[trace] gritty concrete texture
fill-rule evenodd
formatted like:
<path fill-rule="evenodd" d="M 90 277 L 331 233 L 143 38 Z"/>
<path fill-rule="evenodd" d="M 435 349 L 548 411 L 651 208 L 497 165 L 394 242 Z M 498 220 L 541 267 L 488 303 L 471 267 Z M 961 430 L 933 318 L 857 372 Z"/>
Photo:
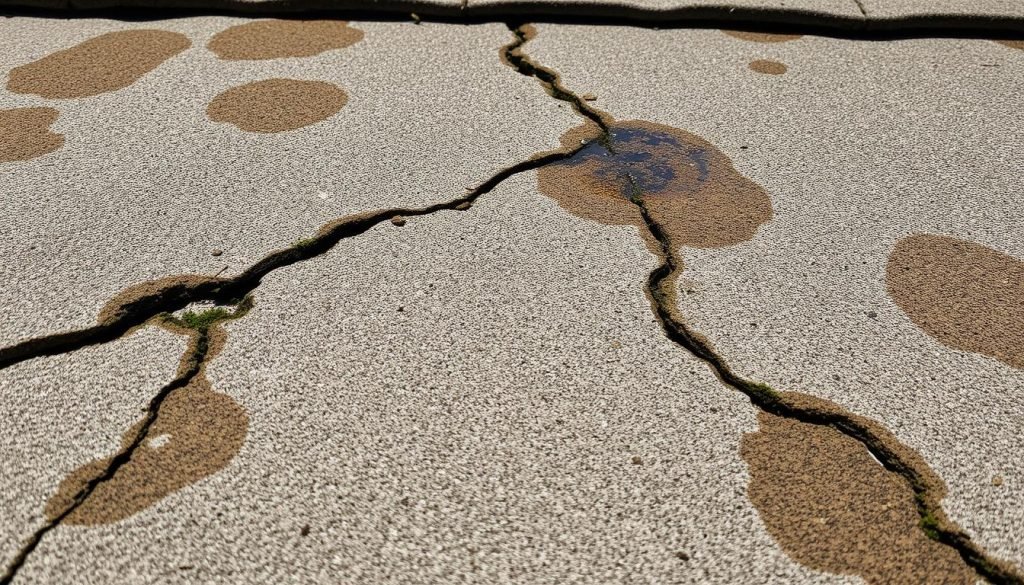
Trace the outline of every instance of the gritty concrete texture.
<path fill-rule="evenodd" d="M 235 399 L 250 415 L 249 432 L 241 451 L 226 469 L 118 523 L 84 528 L 61 525 L 47 538 L 19 575 L 19 582 L 151 582 L 582 583 L 855 582 L 806 569 L 788 559 L 774 543 L 745 495 L 748 479 L 738 448 L 742 435 L 757 430 L 755 410 L 745 398 L 721 385 L 705 366 L 662 336 L 643 292 L 643 280 L 655 261 L 632 226 L 602 226 L 571 216 L 537 191 L 534 172 L 511 179 L 469 209 L 410 219 L 402 228 L 386 222 L 360 237 L 344 241 L 327 255 L 271 274 L 257 292 L 251 313 L 228 325 L 225 349 L 208 367 L 211 385 Z"/>
<path fill-rule="evenodd" d="M 987 20 L 1007 19 L 1024 20 L 1024 4 L 1016 0 L 982 0 L 967 2 L 960 0 L 859 0 L 867 18 L 874 21 L 918 19 L 935 23 L 944 22 L 957 22 L 962 23 L 966 20 L 977 20 L 983 22 Z"/>
<path fill-rule="evenodd" d="M 597 16 L 626 15 L 651 19 L 708 18 L 727 20 L 748 20 L 752 18 L 761 22 L 785 22 L 789 23 L 818 22 L 837 19 L 852 22 L 862 21 L 863 15 L 854 0 L 732 0 L 725 2 L 714 0 L 543 0 L 513 3 L 508 0 L 468 0 L 467 8 L 470 13 L 507 12 L 514 6 L 519 10 L 541 15 L 578 14 L 582 13 Z"/>
<path fill-rule="evenodd" d="M 0 513 L 4 520 L 0 525 L 0 549 L 5 567 L 24 543 L 46 520 L 45 506 L 64 476 L 77 467 L 95 458 L 110 456 L 118 451 L 120 435 L 139 417 L 158 390 L 174 378 L 185 343 L 184 338 L 154 327 L 146 327 L 108 345 L 91 347 L 63 355 L 26 361 L 0 371 L 0 410 L 3 414 L 4 430 L 0 444 Z"/>
<path fill-rule="evenodd" d="M 684 249 L 677 307 L 691 325 L 710 339 L 719 354 L 742 375 L 780 389 L 818 395 L 882 424 L 922 456 L 947 485 L 946 512 L 995 557 L 1024 566 L 1024 475 L 1018 462 L 1024 443 L 1024 371 L 985 355 L 954 349 L 920 329 L 889 295 L 885 274 L 891 253 L 903 239 L 918 233 L 954 237 L 1021 261 L 1024 257 L 1018 222 L 1024 211 L 1018 190 L 1022 179 L 1019 95 L 1024 91 L 1024 63 L 1018 50 L 986 40 L 931 39 L 861 42 L 807 36 L 785 43 L 755 43 L 714 31 L 658 31 L 617 28 L 539 26 L 539 36 L 525 48 L 532 57 L 561 72 L 565 86 L 597 96 L 596 106 L 620 120 L 641 119 L 686 130 L 705 138 L 730 158 L 738 171 L 767 191 L 775 214 L 750 241 L 719 249 Z M 761 75 L 746 67 L 754 59 L 772 59 L 789 67 L 783 75 Z M 599 67 L 616 58 L 621 66 Z"/>
<path fill-rule="evenodd" d="M 516 74 L 498 60 L 499 48 L 513 38 L 504 25 L 457 26 L 433 24 L 351 22 L 348 26 L 364 34 L 356 43 L 307 57 L 246 61 L 222 60 L 206 46 L 217 34 L 248 21 L 239 18 L 211 17 L 134 23 L 94 19 L 74 22 L 19 17 L 0 19 L 0 77 L 7 85 L 12 71 L 105 34 L 136 30 L 156 30 L 188 39 L 192 45 L 125 87 L 82 99 L 50 99 L 17 92 L 19 83 L 0 93 L 0 112 L 24 108 L 53 108 L 60 114 L 46 132 L 39 124 L 25 131 L 48 142 L 32 160 L 3 162 L 6 223 L 0 231 L 1 302 L 7 312 L 0 344 L 94 324 L 102 304 L 126 286 L 174 274 L 235 275 L 271 251 L 312 235 L 324 224 L 343 215 L 388 206 L 420 206 L 453 198 L 503 168 L 558 145 L 558 136 L 578 122 L 568 107 L 547 97 L 532 80 Z M 340 88 L 348 97 L 343 106 L 325 119 L 289 131 L 270 133 L 211 120 L 207 109 L 230 90 L 270 79 L 287 79 Z M 268 110 L 276 130 L 300 98 L 324 106 L 323 92 L 301 93 L 297 99 Z M 310 112 L 307 108 L 291 117 L 329 113 L 331 108 Z M 53 151 L 54 134 L 63 135 L 63 145 Z"/>

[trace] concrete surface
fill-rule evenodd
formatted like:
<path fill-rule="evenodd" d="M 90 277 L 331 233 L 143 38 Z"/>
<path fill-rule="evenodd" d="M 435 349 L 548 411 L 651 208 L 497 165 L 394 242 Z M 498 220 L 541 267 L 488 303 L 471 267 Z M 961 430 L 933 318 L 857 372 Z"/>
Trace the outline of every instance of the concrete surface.
<path fill-rule="evenodd" d="M 735 246 L 681 251 L 686 267 L 679 284 L 679 310 L 741 374 L 779 389 L 815 394 L 880 422 L 922 455 L 949 487 L 945 508 L 960 525 L 997 556 L 1024 565 L 1024 476 L 1018 463 L 1024 443 L 1024 372 L 990 357 L 953 350 L 921 331 L 891 300 L 886 289 L 886 260 L 898 240 L 917 232 L 952 235 L 1022 259 L 1024 248 L 1018 224 L 1024 210 L 1018 194 L 1024 170 L 1016 154 L 1022 150 L 1020 95 L 1024 92 L 1024 52 L 991 41 L 922 39 L 887 42 L 860 42 L 811 37 L 776 43 L 744 41 L 715 31 L 639 31 L 635 29 L 543 26 L 527 52 L 561 73 L 568 88 L 597 95 L 596 105 L 620 119 L 642 119 L 695 132 L 727 154 L 742 174 L 768 190 L 775 216 L 749 241 Z M 747 68 L 754 59 L 771 59 L 789 67 L 783 75 L 763 75 Z M 597 66 L 612 59 L 626 60 L 615 69 Z M 620 51 L 625 42 L 636 49 L 625 55 Z"/>
<path fill-rule="evenodd" d="M 20 573 L 24 583 L 97 578 L 107 582 L 351 582 L 384 583 L 471 582 L 841 582 L 793 564 L 772 542 L 744 495 L 747 478 L 736 447 L 741 433 L 756 429 L 755 411 L 743 397 L 722 387 L 704 366 L 663 337 L 652 317 L 640 283 L 654 262 L 631 227 L 596 227 L 568 215 L 537 192 L 533 173 L 512 180 L 467 211 L 412 219 L 401 229 L 387 223 L 313 261 L 275 273 L 261 287 L 251 314 L 229 325 L 227 346 L 209 368 L 212 386 L 234 397 L 250 414 L 250 431 L 241 453 L 225 471 L 122 522 L 88 529 L 60 527 Z"/>
<path fill-rule="evenodd" d="M 97 458 L 111 456 L 119 450 L 122 435 L 145 411 L 151 397 L 174 378 L 185 344 L 184 338 L 153 327 L 147 327 L 107 345 L 91 347 L 64 355 L 27 361 L 0 371 L 0 410 L 3 414 L 3 431 L 0 441 L 0 507 L 4 521 L 0 527 L 0 550 L 6 566 L 25 542 L 46 520 L 45 507 L 61 480 L 75 468 Z"/>
<path fill-rule="evenodd" d="M 498 60 L 499 48 L 513 39 L 504 25 L 465 26 L 431 24 L 351 23 L 365 35 L 356 43 L 309 57 L 251 61 L 223 60 L 205 47 L 214 35 L 246 20 L 220 17 L 137 23 L 87 19 L 69 27 L 62 21 L 20 17 L 0 20 L 0 67 L 6 80 L 11 70 L 109 31 L 148 29 L 183 33 L 192 45 L 122 89 L 80 99 L 50 99 L 0 90 L 0 108 L 51 107 L 60 113 L 51 130 L 64 136 L 63 148 L 29 161 L 2 163 L 9 221 L 0 230 L 0 279 L 0 301 L 8 315 L 0 331 L 0 346 L 34 336 L 92 325 L 106 300 L 129 285 L 172 274 L 235 275 L 269 252 L 313 235 L 321 225 L 347 214 L 388 206 L 420 206 L 453 198 L 506 166 L 558 145 L 558 135 L 576 122 L 568 107 L 546 97 L 532 80 L 515 74 Z M 209 119 L 206 107 L 226 89 L 270 78 L 333 83 L 347 94 L 347 104 L 319 123 L 280 133 L 251 132 Z"/>

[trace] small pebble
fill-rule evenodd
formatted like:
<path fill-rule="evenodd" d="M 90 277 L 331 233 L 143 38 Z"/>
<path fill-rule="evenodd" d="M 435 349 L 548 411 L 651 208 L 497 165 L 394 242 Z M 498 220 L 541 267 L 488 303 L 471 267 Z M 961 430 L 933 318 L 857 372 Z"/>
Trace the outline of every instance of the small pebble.
<path fill-rule="evenodd" d="M 405 225 L 406 221 L 403 217 L 399 216 L 393 216 L 390 221 L 394 225 L 400 227 Z"/>
<path fill-rule="evenodd" d="M 997 475 L 992 478 L 992 482 L 991 482 L 993 486 L 1001 486 L 1003 483 L 1003 479 L 1001 476 Z"/>
<path fill-rule="evenodd" d="M 635 465 L 641 465 L 643 461 L 641 457 L 639 456 L 634 456 L 632 459 L 632 463 Z"/>
<path fill-rule="evenodd" d="M 300 531 L 300 535 L 304 537 L 309 535 L 310 531 L 310 526 L 307 524 L 302 527 Z"/>
<path fill-rule="evenodd" d="M 872 319 L 878 318 L 877 317 L 877 313 L 874 311 L 868 311 L 866 316 Z"/>
<path fill-rule="evenodd" d="M 617 349 L 621 348 L 622 346 L 621 342 L 620 342 L 616 340 L 612 340 L 610 344 L 612 348 Z"/>
<path fill-rule="evenodd" d="M 681 551 L 676 552 L 676 556 L 680 559 L 684 561 L 688 561 L 690 559 L 689 555 L 685 552 Z"/>
<path fill-rule="evenodd" d="M 215 249 L 211 251 L 211 255 L 215 257 L 219 257 L 223 254 L 223 250 L 219 249 Z"/>
<path fill-rule="evenodd" d="M 398 312 L 404 312 L 404 306 L 399 306 L 397 309 Z"/>

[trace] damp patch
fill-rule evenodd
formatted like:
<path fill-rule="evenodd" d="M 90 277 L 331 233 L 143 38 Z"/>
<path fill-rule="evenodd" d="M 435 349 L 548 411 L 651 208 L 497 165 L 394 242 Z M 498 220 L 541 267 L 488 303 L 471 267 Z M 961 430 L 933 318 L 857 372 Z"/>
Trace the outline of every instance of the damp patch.
<path fill-rule="evenodd" d="M 886 268 L 887 293 L 915 325 L 944 345 L 955 349 L 982 354 L 999 360 L 1015 368 L 1024 369 L 1024 261 L 976 243 L 947 236 L 918 234 L 902 238 L 890 253 Z"/>
<path fill-rule="evenodd" d="M 299 129 L 325 120 L 339 111 L 347 102 L 347 94 L 340 88 L 327 82 L 286 79 L 270 79 L 250 83 L 229 89 L 216 96 L 207 108 L 208 117 L 213 121 L 230 123 L 247 132 L 274 133 Z"/>
<path fill-rule="evenodd" d="M 753 61 L 748 65 L 749 69 L 758 73 L 773 75 L 781 75 L 787 72 L 788 69 L 786 65 L 777 61 L 760 59 Z"/>
<path fill-rule="evenodd" d="M 364 36 L 363 31 L 349 26 L 348 21 L 310 20 L 263 20 L 234 26 L 216 34 L 206 46 L 223 60 L 261 60 L 310 57 L 331 50 L 343 48 L 359 42 Z"/>
<path fill-rule="evenodd" d="M 59 112 L 55 109 L 47 107 L 0 109 L 0 162 L 17 162 L 33 159 L 60 149 L 64 144 L 64 136 L 53 132 L 48 128 L 59 118 Z"/>
<path fill-rule="evenodd" d="M 88 97 L 128 87 L 169 59 L 191 46 L 191 42 L 185 35 L 166 31 L 145 29 L 106 33 L 83 42 L 73 47 L 53 53 L 31 63 L 14 68 L 10 73 L 7 89 L 16 93 L 37 95 L 50 99 L 67 99 Z"/>

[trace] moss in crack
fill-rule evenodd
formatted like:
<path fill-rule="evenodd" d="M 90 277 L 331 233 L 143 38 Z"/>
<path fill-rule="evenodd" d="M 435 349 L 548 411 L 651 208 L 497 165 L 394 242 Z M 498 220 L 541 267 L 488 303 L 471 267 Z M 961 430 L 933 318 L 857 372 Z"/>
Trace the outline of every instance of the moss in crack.
<path fill-rule="evenodd" d="M 295 249 L 303 250 L 310 248 L 317 243 L 317 238 L 302 238 L 293 243 L 291 247 Z"/>

